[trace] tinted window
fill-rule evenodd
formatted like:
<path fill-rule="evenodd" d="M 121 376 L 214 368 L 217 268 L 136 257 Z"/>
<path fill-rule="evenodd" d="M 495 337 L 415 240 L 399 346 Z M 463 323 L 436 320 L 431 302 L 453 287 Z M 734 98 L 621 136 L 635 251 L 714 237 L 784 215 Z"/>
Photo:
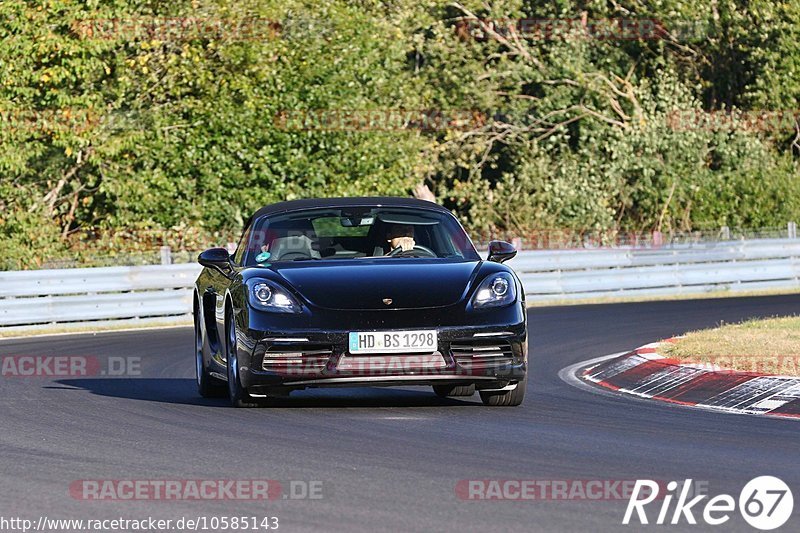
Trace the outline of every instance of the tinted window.
<path fill-rule="evenodd" d="M 451 214 L 416 208 L 403 208 L 353 207 L 355 208 L 312 209 L 265 217 L 254 222 L 250 235 L 245 260 L 246 265 L 283 261 L 359 259 L 384 257 L 460 259 L 478 260 L 478 255 L 462 228 Z"/>
<path fill-rule="evenodd" d="M 247 243 L 249 242 L 253 226 L 252 224 L 246 228 L 239 242 L 235 253 L 233 259 L 236 264 L 241 265 L 245 259 L 244 255 L 247 250 Z"/>

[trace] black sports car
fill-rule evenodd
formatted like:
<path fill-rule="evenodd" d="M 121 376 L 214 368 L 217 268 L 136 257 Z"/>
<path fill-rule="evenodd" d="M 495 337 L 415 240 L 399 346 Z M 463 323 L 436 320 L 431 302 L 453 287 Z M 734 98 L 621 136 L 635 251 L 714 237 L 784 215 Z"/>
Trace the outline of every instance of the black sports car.
<path fill-rule="evenodd" d="M 510 244 L 498 241 L 490 243 L 488 261 L 482 260 L 461 225 L 448 210 L 432 202 L 400 198 L 333 198 L 282 202 L 262 208 L 249 219 L 234 255 L 219 247 L 202 252 L 198 260 L 205 267 L 196 282 L 194 305 L 197 383 L 202 396 L 228 395 L 234 407 L 251 407 L 306 387 L 428 385 L 440 396 L 470 396 L 477 390 L 485 405 L 520 405 L 526 390 L 527 350 L 525 301 L 521 283 L 511 269 L 501 264 L 517 253 Z"/>

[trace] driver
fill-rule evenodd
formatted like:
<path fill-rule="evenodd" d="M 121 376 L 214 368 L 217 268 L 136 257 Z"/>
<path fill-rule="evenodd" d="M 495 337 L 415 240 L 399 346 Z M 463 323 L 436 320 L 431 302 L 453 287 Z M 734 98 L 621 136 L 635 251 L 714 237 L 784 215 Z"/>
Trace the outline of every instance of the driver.
<path fill-rule="evenodd" d="M 386 239 L 389 244 L 389 253 L 398 249 L 399 248 L 403 252 L 413 250 L 415 246 L 414 233 L 414 229 L 412 225 L 400 224 L 392 224 L 387 230 L 386 235 Z"/>

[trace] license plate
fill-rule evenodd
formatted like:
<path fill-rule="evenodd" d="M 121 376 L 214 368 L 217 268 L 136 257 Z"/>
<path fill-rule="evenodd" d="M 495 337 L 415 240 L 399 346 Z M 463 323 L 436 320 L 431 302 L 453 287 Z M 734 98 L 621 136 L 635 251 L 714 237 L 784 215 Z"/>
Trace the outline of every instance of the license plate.
<path fill-rule="evenodd" d="M 417 330 L 413 331 L 388 331 L 366 332 L 349 332 L 349 353 L 354 354 L 377 353 L 418 353 L 433 352 L 438 349 L 438 335 L 436 330 Z"/>

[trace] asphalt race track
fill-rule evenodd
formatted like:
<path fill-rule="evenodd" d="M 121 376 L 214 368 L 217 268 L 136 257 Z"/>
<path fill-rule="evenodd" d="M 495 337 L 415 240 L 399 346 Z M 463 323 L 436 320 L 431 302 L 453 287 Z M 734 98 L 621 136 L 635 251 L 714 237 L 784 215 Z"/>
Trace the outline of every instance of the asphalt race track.
<path fill-rule="evenodd" d="M 3 515 L 27 518 L 164 518 L 228 516 L 278 516 L 281 531 L 339 530 L 378 531 L 637 531 L 648 528 L 620 525 L 628 501 L 462 501 L 454 490 L 459 480 L 482 479 L 593 480 L 701 480 L 712 495 L 727 493 L 737 498 L 746 481 L 761 475 L 777 475 L 794 489 L 795 513 L 783 530 L 797 531 L 800 518 L 800 421 L 721 414 L 597 394 L 573 387 L 560 380 L 557 372 L 569 365 L 698 328 L 749 318 L 800 313 L 800 295 L 750 298 L 539 308 L 530 311 L 532 377 L 524 405 L 518 408 L 486 408 L 476 396 L 465 401 L 439 399 L 429 389 L 319 389 L 294 393 L 289 403 L 259 410 L 234 410 L 223 400 L 202 400 L 195 392 L 192 330 L 187 328 L 0 341 L 1 356 L 87 356 L 104 362 L 108 357 L 141 358 L 141 376 L 67 378 L 2 376 L 0 418 L 0 494 Z M 85 479 L 141 480 L 260 479 L 279 480 L 284 490 L 291 481 L 322 481 L 322 498 L 261 501 L 85 501 L 69 493 L 71 483 Z M 672 526 L 648 529 L 675 531 L 754 531 L 736 511 L 725 526 Z M 648 515 L 654 520 L 659 507 L 652 507 Z"/>

